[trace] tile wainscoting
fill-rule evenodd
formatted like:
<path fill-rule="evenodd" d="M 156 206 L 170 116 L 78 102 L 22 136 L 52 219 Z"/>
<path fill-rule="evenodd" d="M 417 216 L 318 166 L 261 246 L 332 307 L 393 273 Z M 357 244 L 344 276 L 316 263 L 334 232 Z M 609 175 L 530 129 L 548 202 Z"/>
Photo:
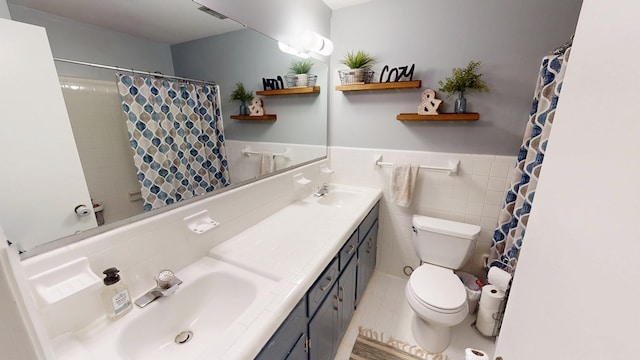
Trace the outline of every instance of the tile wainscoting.
<path fill-rule="evenodd" d="M 335 172 L 331 178 L 331 182 L 379 188 L 383 189 L 383 197 L 381 206 L 378 261 L 378 270 L 395 276 L 404 277 L 403 268 L 408 265 L 415 268 L 420 263 L 411 242 L 411 219 L 413 214 L 418 214 L 480 225 L 482 229 L 473 257 L 463 269 L 484 279 L 483 255 L 488 253 L 492 236 L 516 162 L 516 156 L 505 156 L 408 151 L 363 148 L 329 147 L 330 166 Z M 390 202 L 389 181 L 392 168 L 375 166 L 375 158 L 381 154 L 384 162 L 421 164 L 439 166 L 446 166 L 448 160 L 460 160 L 457 176 L 450 176 L 445 172 L 426 170 L 420 170 L 412 203 L 408 208 L 401 207 Z"/>

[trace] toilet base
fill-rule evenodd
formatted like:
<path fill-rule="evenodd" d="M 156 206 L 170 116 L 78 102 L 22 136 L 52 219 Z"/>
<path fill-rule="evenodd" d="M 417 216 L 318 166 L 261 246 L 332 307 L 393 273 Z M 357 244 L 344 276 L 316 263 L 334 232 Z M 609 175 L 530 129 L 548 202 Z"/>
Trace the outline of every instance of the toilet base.
<path fill-rule="evenodd" d="M 412 318 L 412 329 L 413 335 L 418 345 L 428 352 L 437 353 L 441 353 L 449 346 L 451 329 L 447 326 L 435 326 L 426 322 L 414 314 Z"/>

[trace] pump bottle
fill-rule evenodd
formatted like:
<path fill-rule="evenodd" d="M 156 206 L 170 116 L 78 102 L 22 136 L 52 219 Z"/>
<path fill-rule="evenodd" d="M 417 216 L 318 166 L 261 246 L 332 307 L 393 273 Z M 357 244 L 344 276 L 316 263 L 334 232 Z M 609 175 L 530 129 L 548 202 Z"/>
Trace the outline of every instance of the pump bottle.
<path fill-rule="evenodd" d="M 130 311 L 133 307 L 127 286 L 121 281 L 118 269 L 114 267 L 104 270 L 103 272 L 106 276 L 103 281 L 105 286 L 101 293 L 103 303 L 107 317 L 113 320 L 119 319 Z"/>

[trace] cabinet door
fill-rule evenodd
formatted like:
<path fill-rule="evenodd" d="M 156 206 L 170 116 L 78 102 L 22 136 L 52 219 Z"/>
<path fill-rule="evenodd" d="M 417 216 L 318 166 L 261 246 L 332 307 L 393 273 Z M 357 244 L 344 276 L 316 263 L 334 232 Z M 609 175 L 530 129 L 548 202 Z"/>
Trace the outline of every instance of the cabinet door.
<path fill-rule="evenodd" d="M 263 348 L 255 359 L 258 360 L 284 360 L 298 346 L 299 338 L 303 338 L 303 350 L 304 348 L 304 340 L 306 336 L 307 319 L 306 312 L 306 302 L 304 297 L 289 315 L 280 327 Z M 306 355 L 304 358 L 292 357 L 292 359 L 306 359 Z"/>
<path fill-rule="evenodd" d="M 377 262 L 377 250 L 378 228 L 378 221 L 372 227 L 365 240 L 367 244 L 366 252 L 369 257 L 369 278 L 370 278 L 376 266 Z"/>
<path fill-rule="evenodd" d="M 338 296 L 337 292 L 338 286 L 337 281 L 331 289 L 330 295 L 326 297 L 309 323 L 308 334 L 310 340 L 309 349 L 309 360 L 332 360 L 337 349 L 337 343 L 338 305 Z"/>
<path fill-rule="evenodd" d="M 357 254 L 358 258 L 356 288 L 356 307 L 361 299 L 365 291 L 376 264 L 377 242 L 378 222 L 375 222 L 374 224 L 366 235 L 362 243 L 359 245 Z"/>
<path fill-rule="evenodd" d="M 306 343 L 307 337 L 305 332 L 300 337 L 286 358 L 286 360 L 307 360 L 307 356 Z"/>
<path fill-rule="evenodd" d="M 338 282 L 338 331 L 337 338 L 340 339 L 344 336 L 348 327 L 354 312 L 355 308 L 356 284 L 356 259 L 352 258 L 344 269 Z"/>

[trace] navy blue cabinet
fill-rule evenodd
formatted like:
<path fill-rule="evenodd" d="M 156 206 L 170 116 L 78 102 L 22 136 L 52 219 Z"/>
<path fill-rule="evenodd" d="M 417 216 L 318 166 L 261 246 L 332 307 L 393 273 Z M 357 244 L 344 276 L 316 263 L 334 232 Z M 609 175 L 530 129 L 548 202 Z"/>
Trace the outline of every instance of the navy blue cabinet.
<path fill-rule="evenodd" d="M 304 297 L 298 304 L 263 348 L 255 360 L 281 360 L 285 359 L 298 360 L 307 360 L 305 349 L 307 334 L 307 327 L 308 319 L 306 313 L 306 300 Z M 302 346 L 302 352 L 299 351 Z"/>
<path fill-rule="evenodd" d="M 356 306 L 362 297 L 375 268 L 376 264 L 377 245 L 378 227 L 378 222 L 376 221 L 363 238 L 363 240 L 358 247 L 357 255 L 358 257 L 357 277 L 356 294 Z"/>
<path fill-rule="evenodd" d="M 337 282 L 331 289 L 330 294 L 333 296 L 328 296 L 320 305 L 315 313 L 309 322 L 308 330 L 309 342 L 309 360 L 329 360 L 333 359 L 335 352 L 334 347 L 337 340 L 338 304 L 338 299 L 336 294 Z"/>
<path fill-rule="evenodd" d="M 319 307 L 317 311 L 310 319 L 308 330 L 310 352 L 309 360 L 329 360 L 333 359 L 352 318 L 355 308 L 356 265 L 358 261 L 353 257 L 345 266 L 341 273 L 337 283 L 333 286 L 329 295 Z"/>
<path fill-rule="evenodd" d="M 332 360 L 353 316 L 357 304 L 365 290 L 376 264 L 378 222 L 379 204 L 376 204 L 318 278 L 289 316 L 267 343 L 255 359 L 260 360 Z"/>
<path fill-rule="evenodd" d="M 344 269 L 338 282 L 337 296 L 338 298 L 338 338 L 335 351 L 336 350 L 348 327 L 355 310 L 356 281 L 357 259 L 353 257 Z"/>
<path fill-rule="evenodd" d="M 288 360 L 308 360 L 307 347 L 307 343 L 308 339 L 306 333 L 301 335 L 296 343 L 285 359 Z"/>

